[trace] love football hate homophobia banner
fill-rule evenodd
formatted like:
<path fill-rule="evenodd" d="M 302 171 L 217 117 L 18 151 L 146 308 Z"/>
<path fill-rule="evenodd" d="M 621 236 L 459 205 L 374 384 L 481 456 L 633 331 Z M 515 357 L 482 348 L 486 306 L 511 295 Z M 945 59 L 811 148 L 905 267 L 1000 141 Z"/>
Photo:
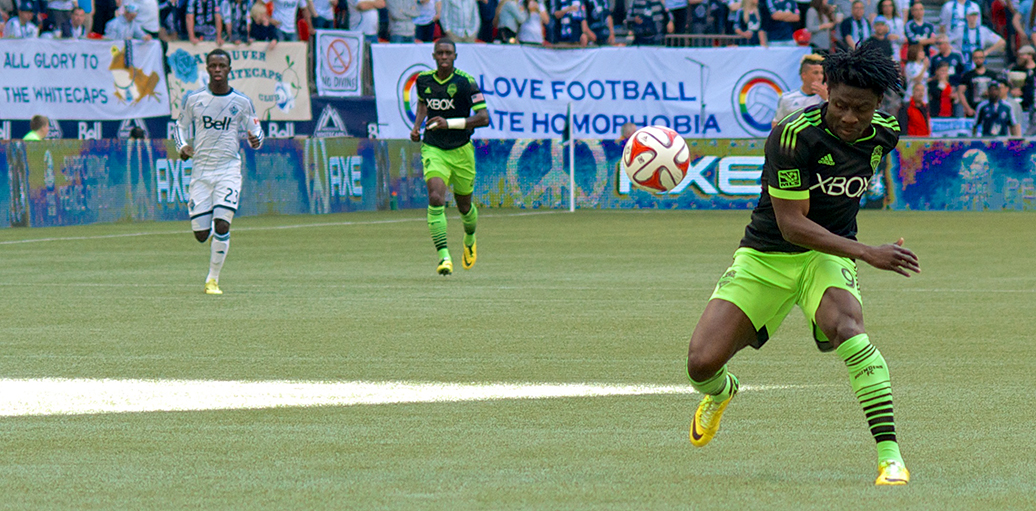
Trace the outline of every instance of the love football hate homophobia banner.
<path fill-rule="evenodd" d="M 491 125 L 474 131 L 475 138 L 498 139 L 560 138 L 565 129 L 567 107 L 572 105 L 575 138 L 617 139 L 624 123 L 668 126 L 687 138 L 764 138 L 769 132 L 780 94 L 799 86 L 798 68 L 801 57 L 809 51 L 802 48 L 716 48 L 702 49 L 638 47 L 608 47 L 583 50 L 560 50 L 511 45 L 458 45 L 455 67 L 473 76 L 486 100 Z M 416 76 L 422 72 L 435 69 L 431 44 L 373 45 L 373 69 L 381 139 L 407 139 L 416 117 L 417 103 Z"/>
<path fill-rule="evenodd" d="M 269 50 L 267 43 L 232 45 L 226 44 L 220 47 L 231 55 L 230 86 L 248 96 L 255 106 L 258 118 L 263 121 L 303 121 L 311 119 L 309 88 L 307 74 L 308 44 L 304 42 L 286 42 L 277 44 L 273 50 Z M 206 54 L 217 48 L 215 43 L 203 42 L 196 45 L 188 42 L 173 42 L 168 45 L 166 58 L 170 68 L 169 83 L 170 105 L 173 119 L 178 118 L 182 99 L 188 92 L 207 86 L 209 79 L 205 61 Z"/>
<path fill-rule="evenodd" d="M 0 116 L 4 119 L 30 119 L 35 115 L 44 115 L 53 120 L 116 120 L 169 115 L 169 99 L 160 42 L 26 39 L 0 39 Z"/>

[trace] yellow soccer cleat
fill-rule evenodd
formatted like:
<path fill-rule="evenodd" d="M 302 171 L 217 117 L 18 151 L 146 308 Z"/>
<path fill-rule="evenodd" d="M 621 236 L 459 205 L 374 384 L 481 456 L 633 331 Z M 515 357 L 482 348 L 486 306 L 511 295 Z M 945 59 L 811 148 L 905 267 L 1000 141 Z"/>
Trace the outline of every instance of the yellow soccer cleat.
<path fill-rule="evenodd" d="M 437 268 L 437 273 L 441 275 L 446 276 L 451 275 L 453 271 L 453 262 L 449 259 L 442 259 L 439 264 Z"/>
<path fill-rule="evenodd" d="M 204 289 L 205 294 L 214 295 L 219 295 L 223 294 L 218 285 L 217 281 L 213 279 L 210 279 L 206 281 Z"/>
<path fill-rule="evenodd" d="M 465 269 L 471 269 L 474 265 L 477 259 L 477 242 L 473 242 L 470 246 L 464 245 L 462 260 L 462 267 Z"/>
<path fill-rule="evenodd" d="M 702 447 L 709 443 L 718 431 L 722 415 L 728 405 L 737 392 L 736 386 L 730 397 L 720 403 L 713 400 L 713 396 L 707 394 L 701 401 L 690 426 L 690 440 L 693 445 L 697 447 Z"/>
<path fill-rule="evenodd" d="M 875 482 L 876 485 L 906 485 L 910 479 L 910 475 L 908 469 L 900 462 L 893 460 L 884 461 L 879 464 L 879 475 Z"/>

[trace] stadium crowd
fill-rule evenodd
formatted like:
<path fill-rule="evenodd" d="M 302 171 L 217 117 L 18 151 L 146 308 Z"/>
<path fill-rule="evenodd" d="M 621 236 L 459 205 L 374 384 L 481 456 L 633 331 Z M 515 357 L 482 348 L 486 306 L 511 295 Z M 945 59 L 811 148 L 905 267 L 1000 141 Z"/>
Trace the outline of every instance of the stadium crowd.
<path fill-rule="evenodd" d="M 1031 0 L 947 0 L 941 5 L 903 0 L 574 0 L 268 0 L 0 0 L 0 16 L 4 38 L 97 38 L 230 43 L 307 41 L 314 28 L 342 28 L 361 31 L 370 43 L 429 42 L 444 34 L 459 42 L 519 43 L 560 47 L 619 45 L 659 45 L 698 40 L 708 45 L 727 44 L 774 46 L 810 45 L 819 54 L 851 48 L 867 38 L 876 41 L 890 58 L 900 63 L 906 88 L 903 97 L 889 97 L 883 107 L 899 115 L 910 135 L 926 135 L 923 121 L 935 117 L 977 117 L 984 100 L 991 114 L 1011 110 L 1008 124 L 1017 123 L 1027 135 L 1036 134 L 1036 50 L 1036 11 Z M 997 89 L 999 99 L 988 97 L 990 85 Z"/>

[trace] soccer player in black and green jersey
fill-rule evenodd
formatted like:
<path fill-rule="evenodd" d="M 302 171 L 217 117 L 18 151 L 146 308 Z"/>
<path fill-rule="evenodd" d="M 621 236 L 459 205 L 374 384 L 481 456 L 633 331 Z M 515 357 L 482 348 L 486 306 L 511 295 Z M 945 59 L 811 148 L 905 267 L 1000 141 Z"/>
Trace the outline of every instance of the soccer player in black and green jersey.
<path fill-rule="evenodd" d="M 696 446 L 705 446 L 716 434 L 722 414 L 738 389 L 738 381 L 725 366 L 735 353 L 749 345 L 758 350 L 775 331 L 794 305 L 798 304 L 812 324 L 814 336 L 821 351 L 835 350 L 847 365 L 851 383 L 877 444 L 879 470 L 877 485 L 904 485 L 910 480 L 896 440 L 888 366 L 865 332 L 855 260 L 861 260 L 876 268 L 909 276 L 920 271 L 917 255 L 902 246 L 903 240 L 874 247 L 856 241 L 859 201 L 882 158 L 897 145 L 900 130 L 893 116 L 876 110 L 884 94 L 899 92 L 899 72 L 895 63 L 865 43 L 852 51 L 829 54 L 823 62 L 830 100 L 792 114 L 777 124 L 766 141 L 761 196 L 732 264 L 719 281 L 689 341 L 687 371 L 693 387 L 704 395 L 691 423 L 690 440 Z"/>
<path fill-rule="evenodd" d="M 475 234 L 478 214 L 477 209 L 471 200 L 474 189 L 475 167 L 474 149 L 469 139 L 473 129 L 489 125 L 489 116 L 483 96 L 473 77 L 453 67 L 457 55 L 455 45 L 450 39 L 442 38 L 435 43 L 433 53 L 437 68 L 420 74 L 415 82 L 419 100 L 415 122 L 410 136 L 413 141 L 421 141 L 420 128 L 428 116 L 421 153 L 429 201 L 427 220 L 432 239 L 439 256 L 437 271 L 440 275 L 450 275 L 454 268 L 447 244 L 447 222 L 444 210 L 447 187 L 451 185 L 465 232 L 462 265 L 467 270 L 475 264 L 477 253 Z"/>

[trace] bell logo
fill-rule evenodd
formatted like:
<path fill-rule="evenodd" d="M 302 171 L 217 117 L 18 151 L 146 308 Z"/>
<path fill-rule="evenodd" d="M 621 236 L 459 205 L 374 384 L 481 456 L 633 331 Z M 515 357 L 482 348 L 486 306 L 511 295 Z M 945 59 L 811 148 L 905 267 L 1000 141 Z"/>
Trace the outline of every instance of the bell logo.
<path fill-rule="evenodd" d="M 428 99 L 428 107 L 433 110 L 445 111 L 446 110 L 451 110 L 455 108 L 455 100 L 452 98 L 448 99 Z"/>
<path fill-rule="evenodd" d="M 209 116 L 202 116 L 203 128 L 206 129 L 225 130 L 229 129 L 232 120 L 229 116 L 219 120 L 215 120 Z"/>

